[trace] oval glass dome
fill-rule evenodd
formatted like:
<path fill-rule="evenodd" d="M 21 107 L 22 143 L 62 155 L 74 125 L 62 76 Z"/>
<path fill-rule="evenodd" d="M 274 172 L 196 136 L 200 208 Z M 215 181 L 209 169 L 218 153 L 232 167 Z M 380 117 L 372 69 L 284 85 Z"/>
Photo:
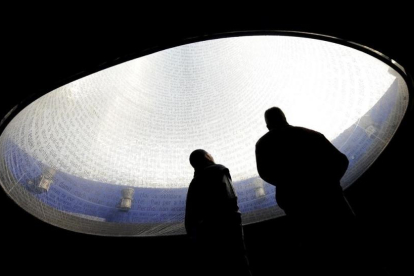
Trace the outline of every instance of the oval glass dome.
<path fill-rule="evenodd" d="M 265 110 L 273 106 L 282 107 L 290 124 L 314 129 L 324 134 L 350 161 L 350 167 L 340 183 L 345 188 L 352 184 L 375 160 L 386 146 L 399 126 L 408 105 L 408 89 L 403 77 L 391 67 L 373 56 L 349 47 L 330 42 L 308 38 L 271 35 L 224 38 L 194 43 L 168 49 L 129 61 L 93 74 L 65 85 L 39 98 L 19 113 L 4 130 L 0 138 L 0 157 L 1 185 L 8 195 L 24 209 L 45 222 L 70 230 L 99 235 L 126 236 L 168 235 L 185 233 L 183 224 L 187 189 L 194 173 L 187 159 L 194 149 L 203 148 L 212 154 L 216 162 L 229 167 L 233 180 L 244 225 L 284 215 L 275 200 L 275 189 L 258 177 L 255 160 L 255 143 L 267 131 L 263 115 Z"/>

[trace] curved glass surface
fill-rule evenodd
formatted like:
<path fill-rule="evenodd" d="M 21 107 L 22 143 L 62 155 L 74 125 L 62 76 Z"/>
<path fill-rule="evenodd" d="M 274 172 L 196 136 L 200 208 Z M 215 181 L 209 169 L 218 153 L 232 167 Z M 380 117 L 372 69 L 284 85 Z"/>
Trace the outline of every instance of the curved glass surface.
<path fill-rule="evenodd" d="M 184 233 L 183 222 L 187 189 L 194 173 L 187 158 L 194 149 L 203 148 L 212 154 L 216 161 L 228 167 L 233 179 L 245 225 L 283 215 L 275 200 L 274 188 L 258 177 L 255 160 L 255 143 L 267 131 L 263 116 L 265 110 L 275 105 L 283 109 L 290 124 L 307 127 L 321 132 L 340 150 L 348 156 L 351 164 L 341 183 L 344 188 L 348 187 L 372 164 L 389 142 L 399 125 L 408 106 L 408 88 L 402 77 L 388 65 L 369 55 L 354 49 L 334 43 L 308 38 L 277 36 L 245 36 L 204 41 L 168 49 L 123 63 L 67 84 L 39 98 L 19 113 L 6 128 L 0 138 L 0 179 L 3 190 L 23 208 L 40 219 L 57 226 L 79 232 L 101 235 L 119 235 L 134 236 L 179 234 Z"/>

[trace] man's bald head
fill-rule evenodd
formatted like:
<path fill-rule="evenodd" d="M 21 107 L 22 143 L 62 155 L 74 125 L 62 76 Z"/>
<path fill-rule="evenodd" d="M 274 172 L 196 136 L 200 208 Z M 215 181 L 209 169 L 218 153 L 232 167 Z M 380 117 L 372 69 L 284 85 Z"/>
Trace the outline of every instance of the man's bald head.
<path fill-rule="evenodd" d="M 194 169 L 197 169 L 205 167 L 209 165 L 214 164 L 214 160 L 212 156 L 209 153 L 202 149 L 197 149 L 192 152 L 189 159 L 190 163 Z"/>
<path fill-rule="evenodd" d="M 283 126 L 288 125 L 285 115 L 281 109 L 277 107 L 273 107 L 266 110 L 264 117 L 265 115 L 265 120 L 268 128 L 269 130 L 277 128 Z"/>

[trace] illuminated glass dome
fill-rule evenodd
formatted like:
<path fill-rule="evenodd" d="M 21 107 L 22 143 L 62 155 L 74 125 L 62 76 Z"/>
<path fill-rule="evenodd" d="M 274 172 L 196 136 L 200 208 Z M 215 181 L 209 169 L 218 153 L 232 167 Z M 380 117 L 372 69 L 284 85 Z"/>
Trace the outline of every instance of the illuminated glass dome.
<path fill-rule="evenodd" d="M 375 160 L 386 146 L 399 126 L 408 105 L 408 89 L 403 77 L 391 67 L 373 56 L 349 47 L 334 43 L 310 38 L 271 35 L 224 38 L 189 44 L 161 51 L 123 63 L 67 84 L 39 98 L 19 113 L 6 128 L 0 138 L 0 158 L 1 184 L 6 193 L 24 209 L 45 222 L 70 230 L 99 235 L 128 236 L 166 235 L 185 233 L 183 225 L 186 194 L 193 172 L 187 158 L 194 149 L 203 148 L 212 154 L 216 161 L 228 167 L 233 179 L 244 224 L 257 222 L 283 215 L 275 200 L 275 189 L 258 177 L 255 160 L 255 143 L 267 131 L 263 116 L 265 110 L 275 105 L 283 109 L 290 124 L 307 127 L 321 132 L 350 159 L 350 166 L 341 183 L 344 188 L 352 184 Z"/>

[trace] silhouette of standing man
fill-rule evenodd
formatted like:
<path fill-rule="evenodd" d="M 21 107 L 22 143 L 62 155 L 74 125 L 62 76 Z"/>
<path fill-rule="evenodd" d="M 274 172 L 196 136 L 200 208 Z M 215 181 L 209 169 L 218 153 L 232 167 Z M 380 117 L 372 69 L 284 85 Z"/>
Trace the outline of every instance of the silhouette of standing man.
<path fill-rule="evenodd" d="M 214 163 L 214 159 L 210 154 L 203 150 L 199 149 L 192 152 L 190 156 L 190 163 L 195 170 L 193 179 L 190 184 L 187 196 L 185 220 L 185 226 L 187 233 L 194 243 L 197 262 L 197 269 L 194 275 L 251 275 L 249 270 L 244 243 L 241 214 L 238 207 L 236 194 L 234 189 L 229 171 L 225 166 Z"/>
<path fill-rule="evenodd" d="M 276 200 L 279 206 L 284 210 L 296 236 L 300 241 L 305 252 L 305 260 L 319 272 L 338 276 L 341 259 L 348 253 L 346 247 L 344 236 L 353 222 L 354 215 L 345 198 L 340 184 L 340 180 L 346 171 L 349 163 L 347 157 L 334 147 L 321 133 L 308 129 L 289 125 L 282 110 L 276 107 L 272 107 L 265 112 L 265 119 L 269 132 L 260 138 L 256 145 L 256 159 L 258 172 L 261 178 L 276 187 Z"/>

